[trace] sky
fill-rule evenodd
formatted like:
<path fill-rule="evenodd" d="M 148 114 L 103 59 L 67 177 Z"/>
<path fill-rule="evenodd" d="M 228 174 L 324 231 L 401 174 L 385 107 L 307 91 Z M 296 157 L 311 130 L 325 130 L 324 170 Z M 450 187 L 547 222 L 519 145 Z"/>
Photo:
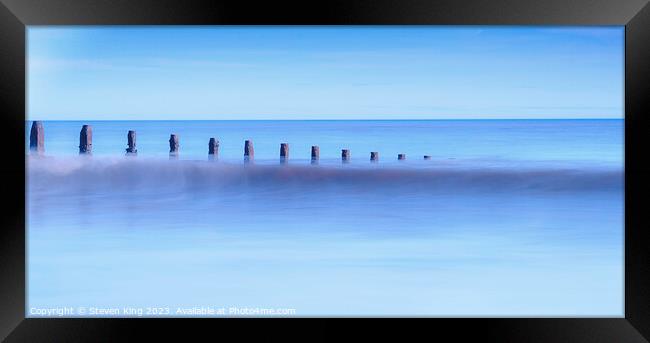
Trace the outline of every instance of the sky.
<path fill-rule="evenodd" d="M 28 120 L 190 120 L 295 119 L 493 119 L 518 118 L 624 118 L 624 26 L 563 27 L 507 26 L 373 26 L 295 27 L 154 26 L 99 26 L 95 27 L 29 26 L 28 31 Z"/>

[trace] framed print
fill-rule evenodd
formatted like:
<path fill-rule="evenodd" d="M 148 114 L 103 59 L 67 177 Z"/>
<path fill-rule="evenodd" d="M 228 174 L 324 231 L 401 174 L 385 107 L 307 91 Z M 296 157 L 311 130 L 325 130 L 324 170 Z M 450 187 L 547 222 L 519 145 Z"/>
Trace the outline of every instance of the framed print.
<path fill-rule="evenodd" d="M 185 324 L 193 331 L 237 330 L 260 324 L 273 332 L 290 335 L 292 324 L 319 326 L 317 319 L 361 327 L 392 318 L 415 329 L 426 328 L 463 338 L 503 341 L 642 342 L 648 337 L 647 236 L 645 145 L 649 8 L 644 1 L 496 4 L 486 1 L 450 2 L 349 2 L 277 3 L 195 2 L 25 1 L 2 0 L 2 73 L 6 199 L 2 245 L 3 280 L 2 331 L 8 341 L 40 341 L 52 336 L 84 341 L 99 337 L 142 339 L 148 330 L 168 331 Z"/>

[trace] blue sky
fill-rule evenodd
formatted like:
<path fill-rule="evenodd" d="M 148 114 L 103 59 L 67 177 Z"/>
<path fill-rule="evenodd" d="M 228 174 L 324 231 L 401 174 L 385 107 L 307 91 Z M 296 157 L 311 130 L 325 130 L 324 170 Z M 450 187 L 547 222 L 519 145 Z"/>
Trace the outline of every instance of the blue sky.
<path fill-rule="evenodd" d="M 28 120 L 126 120 L 130 119 L 163 120 L 206 119 L 395 119 L 542 118 L 622 118 L 624 86 L 624 27 L 494 27 L 484 26 L 350 27 L 171 27 L 28 27 Z"/>

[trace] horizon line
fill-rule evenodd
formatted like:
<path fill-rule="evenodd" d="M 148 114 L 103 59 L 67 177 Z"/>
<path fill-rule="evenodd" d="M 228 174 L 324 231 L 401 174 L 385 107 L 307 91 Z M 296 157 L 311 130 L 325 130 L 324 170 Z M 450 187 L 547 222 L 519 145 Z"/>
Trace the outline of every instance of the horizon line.
<path fill-rule="evenodd" d="M 525 120 L 625 120 L 624 116 L 620 117 L 582 117 L 550 118 L 539 118 L 535 117 L 531 118 L 514 117 L 510 118 L 506 117 L 507 118 L 386 118 L 370 119 L 364 118 L 336 119 L 321 119 L 317 118 L 301 119 L 215 119 L 29 119 L 25 118 L 25 121 L 395 121 L 399 120 L 404 121 L 424 121 L 447 120 Z"/>

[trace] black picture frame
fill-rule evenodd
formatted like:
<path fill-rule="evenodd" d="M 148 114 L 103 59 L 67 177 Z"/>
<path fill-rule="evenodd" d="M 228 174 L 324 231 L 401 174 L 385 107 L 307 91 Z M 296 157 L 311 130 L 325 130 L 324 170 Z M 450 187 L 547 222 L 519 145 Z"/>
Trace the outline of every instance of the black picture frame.
<path fill-rule="evenodd" d="M 340 337 L 335 328 L 343 324 L 366 334 L 371 333 L 402 338 L 408 333 L 420 330 L 424 338 L 453 337 L 455 341 L 471 338 L 477 341 L 523 342 L 647 342 L 650 336 L 650 255 L 646 247 L 650 246 L 649 215 L 644 199 L 648 196 L 650 169 L 646 163 L 650 111 L 646 103 L 650 81 L 650 6 L 646 0 L 476 0 L 472 1 L 380 0 L 319 0 L 313 1 L 209 0 L 0 0 L 0 140 L 3 152 L 1 167 L 3 199 L 0 234 L 0 338 L 10 341 L 114 341 L 125 337 L 151 340 L 152 336 L 163 334 L 169 339 L 175 334 L 187 341 L 190 335 L 201 333 L 224 339 L 227 333 L 236 333 L 235 339 L 256 336 L 281 339 L 288 336 L 313 337 Z M 92 24 L 144 24 L 239 25 L 294 24 L 319 25 L 382 24 L 449 25 L 625 25 L 625 318 L 473 318 L 396 320 L 402 325 L 396 330 L 382 318 L 370 320 L 346 319 L 329 319 L 327 323 L 312 319 L 25 319 L 25 149 L 24 145 L 26 65 L 26 25 L 87 25 Z M 263 325 L 263 330 L 249 330 L 248 325 Z M 294 330 L 297 325 L 307 330 Z"/>

